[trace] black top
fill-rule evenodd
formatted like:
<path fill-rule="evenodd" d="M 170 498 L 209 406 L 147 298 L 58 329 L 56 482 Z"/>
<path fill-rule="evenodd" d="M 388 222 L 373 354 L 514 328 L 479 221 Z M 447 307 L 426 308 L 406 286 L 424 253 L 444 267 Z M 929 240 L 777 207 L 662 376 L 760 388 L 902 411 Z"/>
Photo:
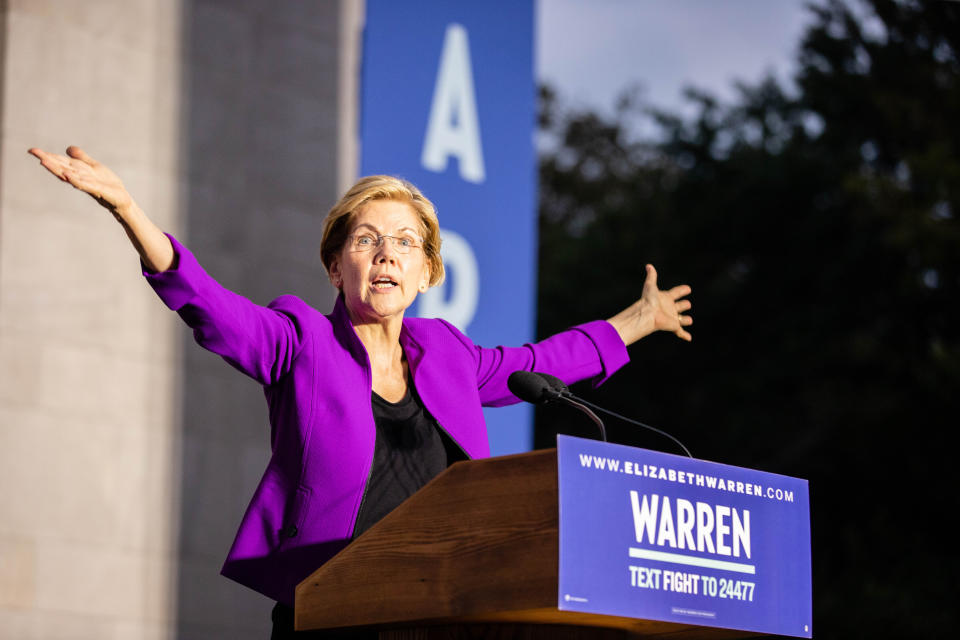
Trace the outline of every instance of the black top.
<path fill-rule="evenodd" d="M 372 405 L 376 428 L 375 452 L 370 474 L 352 536 L 355 538 L 372 526 L 453 462 L 466 459 L 465 454 L 439 426 L 423 405 L 413 387 L 409 384 L 406 396 L 397 403 L 391 403 L 373 392 Z"/>

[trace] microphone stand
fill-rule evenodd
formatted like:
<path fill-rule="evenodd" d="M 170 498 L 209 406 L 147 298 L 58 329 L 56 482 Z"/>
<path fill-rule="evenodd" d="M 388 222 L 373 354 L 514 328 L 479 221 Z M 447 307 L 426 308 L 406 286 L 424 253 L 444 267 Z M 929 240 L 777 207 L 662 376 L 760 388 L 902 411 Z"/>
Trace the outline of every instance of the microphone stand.
<path fill-rule="evenodd" d="M 558 400 L 569 406 L 573 407 L 582 412 L 594 422 L 600 431 L 602 441 L 607 443 L 607 438 L 604 424 L 598 416 L 589 408 L 576 399 L 573 399 L 572 394 L 569 395 L 553 390 L 550 395 L 550 400 Z"/>
<path fill-rule="evenodd" d="M 554 376 L 540 372 L 534 372 L 546 382 L 549 388 L 543 393 L 551 400 L 560 400 L 586 413 L 597 423 L 603 436 L 603 440 L 606 441 L 605 429 L 599 419 L 588 407 L 657 433 L 670 439 L 675 443 L 693 460 L 692 454 L 677 438 L 662 430 L 624 416 L 599 406 L 574 395 L 562 380 Z"/>

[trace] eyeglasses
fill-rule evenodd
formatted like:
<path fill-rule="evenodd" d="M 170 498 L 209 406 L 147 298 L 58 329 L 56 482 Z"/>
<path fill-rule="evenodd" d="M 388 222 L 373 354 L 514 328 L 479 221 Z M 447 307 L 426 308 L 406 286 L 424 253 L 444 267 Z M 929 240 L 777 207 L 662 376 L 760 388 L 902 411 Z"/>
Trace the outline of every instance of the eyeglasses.
<path fill-rule="evenodd" d="M 422 247 L 422 239 L 414 235 L 406 234 L 399 236 L 382 235 L 371 232 L 362 232 L 347 236 L 350 240 L 349 246 L 352 252 L 367 252 L 382 247 L 385 239 L 390 239 L 396 252 L 402 254 L 408 254 L 414 249 Z"/>

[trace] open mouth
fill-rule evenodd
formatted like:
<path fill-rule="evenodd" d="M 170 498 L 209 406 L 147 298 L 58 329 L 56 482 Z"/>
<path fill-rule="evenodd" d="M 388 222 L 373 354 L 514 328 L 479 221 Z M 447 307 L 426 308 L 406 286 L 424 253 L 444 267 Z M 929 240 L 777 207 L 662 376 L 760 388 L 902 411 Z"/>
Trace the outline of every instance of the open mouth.
<path fill-rule="evenodd" d="M 389 277 L 387 276 L 380 276 L 374 280 L 372 284 L 376 289 L 381 290 L 389 289 L 398 286 L 398 283 Z"/>

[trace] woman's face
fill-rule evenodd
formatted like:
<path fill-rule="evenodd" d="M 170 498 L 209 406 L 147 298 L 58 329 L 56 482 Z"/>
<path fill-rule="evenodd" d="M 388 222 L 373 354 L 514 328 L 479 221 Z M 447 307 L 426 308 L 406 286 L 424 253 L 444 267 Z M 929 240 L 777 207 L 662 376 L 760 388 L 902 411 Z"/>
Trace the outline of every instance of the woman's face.
<path fill-rule="evenodd" d="M 373 200 L 362 206 L 353 216 L 345 245 L 331 263 L 329 273 L 333 284 L 342 290 L 347 308 L 354 323 L 383 322 L 392 318 L 401 318 L 418 293 L 428 290 L 429 270 L 422 246 L 422 229 L 418 215 L 410 204 L 393 200 Z M 375 246 L 378 236 L 390 236 L 395 238 L 414 237 L 418 246 L 407 253 L 399 252 L 394 241 L 384 238 L 382 244 Z M 370 248 L 359 251 L 355 244 L 358 237 L 366 237 Z"/>

